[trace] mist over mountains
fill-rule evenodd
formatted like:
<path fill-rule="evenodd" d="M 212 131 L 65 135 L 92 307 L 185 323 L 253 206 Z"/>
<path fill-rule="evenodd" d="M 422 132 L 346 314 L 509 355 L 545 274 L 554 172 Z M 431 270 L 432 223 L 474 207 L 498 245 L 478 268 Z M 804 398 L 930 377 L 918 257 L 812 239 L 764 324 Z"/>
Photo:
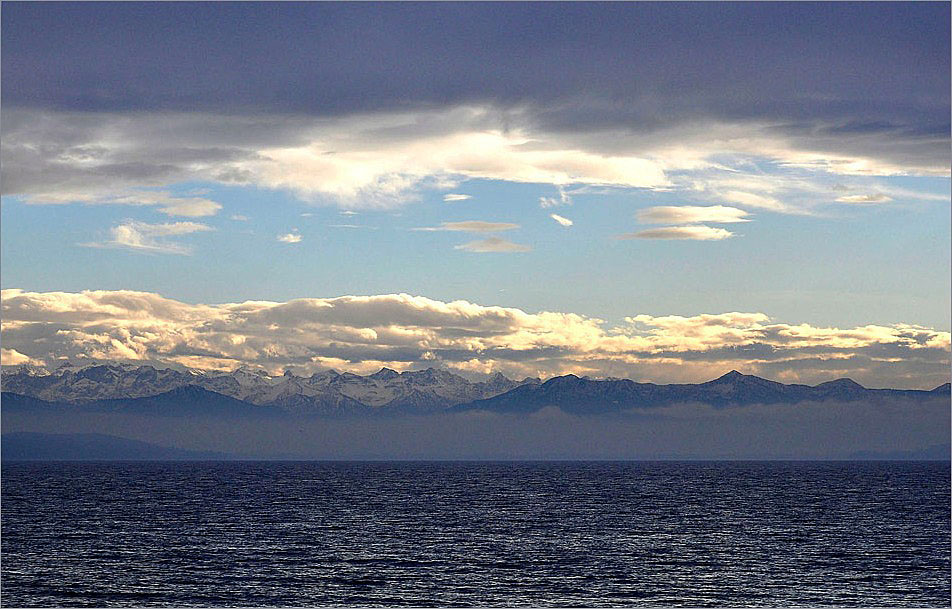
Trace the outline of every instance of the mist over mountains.
<path fill-rule="evenodd" d="M 226 460 L 230 455 L 208 451 L 193 451 L 177 449 L 140 441 L 93 433 L 61 434 L 51 434 L 28 432 L 3 433 L 0 451 L 3 460 L 159 460 L 163 461 L 178 460 Z"/>
<path fill-rule="evenodd" d="M 79 367 L 67 365 L 52 371 L 28 366 L 6 368 L 1 378 L 5 411 L 56 410 L 99 412 L 125 412 L 164 416 L 345 416 L 425 414 L 479 410 L 504 413 L 528 413 L 554 406 L 567 413 L 592 415 L 686 403 L 704 404 L 717 408 L 758 404 L 792 404 L 808 401 L 871 402 L 902 398 L 916 401 L 950 395 L 948 383 L 929 391 L 866 388 L 846 378 L 815 385 L 784 384 L 733 371 L 706 383 L 659 385 L 622 379 L 597 380 L 569 375 L 554 377 L 543 382 L 532 377 L 517 382 L 499 374 L 478 383 L 438 368 L 399 373 L 386 368 L 367 376 L 326 371 L 303 377 L 287 372 L 280 377 L 242 367 L 228 373 L 168 369 L 122 364 L 107 364 Z"/>
<path fill-rule="evenodd" d="M 943 395 L 949 396 L 950 388 L 948 383 L 929 391 L 882 389 L 868 389 L 849 379 L 839 379 L 814 386 L 780 383 L 754 376 L 732 371 L 718 378 L 704 383 L 659 385 L 651 383 L 637 383 L 627 379 L 595 380 L 569 375 L 551 378 L 544 383 L 526 384 L 499 395 L 457 406 L 456 409 L 473 409 L 500 412 L 531 412 L 547 407 L 555 407 L 572 414 L 601 414 L 635 408 L 660 407 L 683 403 L 699 403 L 718 408 L 759 404 L 793 404 L 810 401 L 815 402 L 831 401 L 848 402 L 858 401 L 879 402 L 897 398 L 928 399 Z"/>
<path fill-rule="evenodd" d="M 388 368 L 367 376 L 326 371 L 305 378 L 289 373 L 276 377 L 246 369 L 207 373 L 121 364 L 100 364 L 83 367 L 65 366 L 53 371 L 27 367 L 5 368 L 1 377 L 4 454 L 20 458 L 183 458 L 202 453 L 270 459 L 751 459 L 942 458 L 949 454 L 950 390 L 948 383 L 929 391 L 868 389 L 845 378 L 814 386 L 783 384 L 733 371 L 706 383 L 658 385 L 622 379 L 595 380 L 572 375 L 515 381 L 499 375 L 477 382 L 437 369 L 398 373 Z"/>

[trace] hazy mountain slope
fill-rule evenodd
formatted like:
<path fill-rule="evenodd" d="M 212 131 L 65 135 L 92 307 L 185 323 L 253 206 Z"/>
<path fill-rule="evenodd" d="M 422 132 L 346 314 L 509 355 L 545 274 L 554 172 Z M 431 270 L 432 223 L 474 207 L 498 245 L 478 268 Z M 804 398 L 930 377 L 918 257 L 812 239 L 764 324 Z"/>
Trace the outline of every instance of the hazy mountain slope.
<path fill-rule="evenodd" d="M 56 434 L 25 432 L 4 433 L 0 439 L 0 457 L 4 460 L 202 460 L 231 458 L 227 454 L 208 451 L 192 451 L 173 448 L 110 435 L 81 433 L 73 434 Z"/>
<path fill-rule="evenodd" d="M 594 414 L 680 403 L 702 403 L 716 407 L 832 401 L 845 402 L 886 400 L 891 398 L 924 399 L 950 394 L 948 383 L 931 391 L 868 389 L 849 379 L 839 379 L 814 386 L 780 383 L 733 371 L 706 383 L 658 385 L 622 379 L 596 380 L 569 375 L 552 378 L 541 384 L 536 378 L 516 382 L 498 374 L 484 382 L 473 382 L 444 370 L 431 369 L 400 373 L 386 368 L 367 376 L 326 371 L 303 378 L 290 373 L 272 377 L 262 372 L 241 368 L 229 373 L 158 370 L 148 366 L 97 365 L 80 368 L 67 366 L 52 372 L 25 366 L 3 371 L 4 408 L 9 411 L 36 409 L 72 409 L 171 416 L 276 416 L 280 414 L 331 416 L 344 416 L 422 414 L 479 409 L 500 412 L 530 412 L 552 406 L 577 414 Z"/>
<path fill-rule="evenodd" d="M 103 412 L 116 412 L 152 416 L 225 417 L 271 417 L 283 415 L 282 411 L 272 406 L 259 406 L 192 385 L 186 385 L 158 395 L 143 397 L 99 400 L 77 405 L 83 408 Z"/>
<path fill-rule="evenodd" d="M 70 403 L 51 402 L 28 396 L 7 392 L 0 393 L 0 408 L 6 413 L 40 414 L 45 413 L 117 413 L 147 416 L 233 418 L 269 418 L 285 416 L 286 412 L 274 406 L 259 406 L 194 386 L 189 385 L 156 395 L 143 397 L 84 400 Z"/>
<path fill-rule="evenodd" d="M 455 406 L 452 410 L 486 410 L 500 412 L 529 412 L 548 407 L 557 407 L 568 412 L 580 414 L 593 414 L 639 408 L 655 407 L 681 403 L 702 403 L 717 407 L 786 403 L 790 404 L 808 401 L 841 401 L 880 400 L 886 398 L 934 399 L 939 390 L 927 391 L 879 389 L 867 389 L 848 379 L 840 379 L 818 385 L 814 387 L 794 384 L 788 385 L 733 371 L 717 379 L 702 384 L 682 384 L 658 385 L 627 380 L 591 380 L 570 375 L 553 378 L 539 385 L 526 385 L 493 397 Z"/>

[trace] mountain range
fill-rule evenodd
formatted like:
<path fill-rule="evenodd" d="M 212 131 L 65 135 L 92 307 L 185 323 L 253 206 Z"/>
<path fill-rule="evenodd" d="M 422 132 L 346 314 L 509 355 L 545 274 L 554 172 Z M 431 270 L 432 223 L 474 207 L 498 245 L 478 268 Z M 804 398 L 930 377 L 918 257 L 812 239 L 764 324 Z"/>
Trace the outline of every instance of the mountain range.
<path fill-rule="evenodd" d="M 732 371 L 714 380 L 698 384 L 667 384 L 639 383 L 626 379 L 596 380 L 567 375 L 553 378 L 543 383 L 521 386 L 502 394 L 456 406 L 454 410 L 475 409 L 502 412 L 530 412 L 546 407 L 556 407 L 575 414 L 598 414 L 640 407 L 655 407 L 681 403 L 701 403 L 716 407 L 741 406 L 755 404 L 790 404 L 811 401 L 876 401 L 892 398 L 926 399 L 950 395 L 950 385 L 946 383 L 930 391 L 915 390 L 869 389 L 849 379 L 839 379 L 812 386 L 797 384 L 785 384 Z"/>
<path fill-rule="evenodd" d="M 274 377 L 261 370 L 241 368 L 228 372 L 163 369 L 125 364 L 104 364 L 77 366 L 67 364 L 53 370 L 25 365 L 4 368 L 0 381 L 6 406 L 23 406 L 25 399 L 97 410 L 153 410 L 175 412 L 190 404 L 204 412 L 253 411 L 259 414 L 272 411 L 302 415 L 357 415 L 377 412 L 398 413 L 427 413 L 441 411 L 453 406 L 498 395 L 524 384 L 540 383 L 538 379 L 510 380 L 500 373 L 476 383 L 447 371 L 432 368 L 402 373 L 386 368 L 367 376 L 325 370 L 305 378 L 289 372 Z"/>
<path fill-rule="evenodd" d="M 52 371 L 29 366 L 7 367 L 0 378 L 4 412 L 68 411 L 121 412 L 149 415 L 232 417 L 281 417 L 291 415 L 354 416 L 377 414 L 419 414 L 481 410 L 516 413 L 555 407 L 574 414 L 599 414 L 682 403 L 703 403 L 717 408 L 758 404 L 778 404 L 811 401 L 870 402 L 896 398 L 917 400 L 951 396 L 948 383 L 929 391 L 917 390 L 868 389 L 851 380 L 840 379 L 816 385 L 784 384 L 733 371 L 706 383 L 661 385 L 621 379 L 594 380 L 569 374 L 542 381 L 532 378 L 515 381 L 498 374 L 483 382 L 474 382 L 444 370 L 434 369 L 399 373 L 386 368 L 367 376 L 326 371 L 303 377 L 287 372 L 279 377 L 241 367 L 233 372 L 201 372 L 119 364 L 101 364 L 82 367 L 67 365 Z"/>

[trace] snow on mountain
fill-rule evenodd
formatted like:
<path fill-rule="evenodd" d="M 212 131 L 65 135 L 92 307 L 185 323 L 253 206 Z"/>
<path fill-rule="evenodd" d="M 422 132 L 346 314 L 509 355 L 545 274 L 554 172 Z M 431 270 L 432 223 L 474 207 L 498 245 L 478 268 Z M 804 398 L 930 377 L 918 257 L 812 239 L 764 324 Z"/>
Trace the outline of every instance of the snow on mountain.
<path fill-rule="evenodd" d="M 533 380 L 513 381 L 499 374 L 484 382 L 473 382 L 444 370 L 431 369 L 400 373 L 386 368 L 367 376 L 325 370 L 305 378 L 288 372 L 281 376 L 271 376 L 262 370 L 244 367 L 228 372 L 207 372 L 183 371 L 125 364 L 96 364 L 87 366 L 64 365 L 52 371 L 22 366 L 5 368 L 0 379 L 2 390 L 54 402 L 79 402 L 102 399 L 149 397 L 190 385 L 257 405 L 277 405 L 296 412 L 347 411 L 364 407 L 379 409 L 395 406 L 402 411 L 430 412 L 462 403 L 494 396 Z"/>
<path fill-rule="evenodd" d="M 46 374 L 38 374 L 32 370 L 4 370 L 0 380 L 3 391 L 18 393 L 51 401 L 77 401 L 108 398 L 133 398 L 154 395 L 194 383 L 195 373 L 166 369 L 156 369 L 150 366 L 136 366 L 123 364 L 81 366 L 64 365 Z"/>
<path fill-rule="evenodd" d="M 17 408 L 18 401 L 37 399 L 47 403 L 92 406 L 102 401 L 157 398 L 141 404 L 161 403 L 165 409 L 191 395 L 192 411 L 208 400 L 237 400 L 246 405 L 273 407 L 287 414 L 308 415 L 404 414 L 477 409 L 504 412 L 528 412 L 552 406 L 577 414 L 594 414 L 682 403 L 704 403 L 718 408 L 749 404 L 776 404 L 831 400 L 850 402 L 893 398 L 926 399 L 949 394 L 948 384 L 931 391 L 868 389 L 846 378 L 811 386 L 794 384 L 788 385 L 733 371 L 707 383 L 662 385 L 635 382 L 627 379 L 598 380 L 568 375 L 552 378 L 543 383 L 536 379 L 513 381 L 500 374 L 476 383 L 442 369 L 399 372 L 386 368 L 367 376 L 328 370 L 304 377 L 289 372 L 277 377 L 252 368 L 240 368 L 230 372 L 201 372 L 119 364 L 97 364 L 84 367 L 65 365 L 51 371 L 29 366 L 4 367 L 0 380 L 9 408 Z"/>
<path fill-rule="evenodd" d="M 47 376 L 53 373 L 43 366 L 38 366 L 31 364 L 20 364 L 16 365 L 3 367 L 3 374 L 23 374 L 29 376 Z"/>

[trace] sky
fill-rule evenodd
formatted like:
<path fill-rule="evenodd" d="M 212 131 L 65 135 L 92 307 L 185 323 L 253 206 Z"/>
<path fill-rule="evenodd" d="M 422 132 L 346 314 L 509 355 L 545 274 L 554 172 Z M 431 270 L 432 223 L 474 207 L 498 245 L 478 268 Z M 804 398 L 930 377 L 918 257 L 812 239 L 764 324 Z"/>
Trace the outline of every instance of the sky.
<path fill-rule="evenodd" d="M 658 382 L 699 382 L 734 369 L 786 382 L 818 383 L 845 375 L 869 386 L 931 388 L 950 379 L 950 6 L 946 3 L 878 3 L 352 3 L 3 3 L 2 8 L 0 271 L 3 363 L 54 365 L 62 359 L 139 361 L 221 369 L 250 365 L 280 371 L 412 369 L 438 365 L 468 375 L 548 376 L 570 373 Z"/>

